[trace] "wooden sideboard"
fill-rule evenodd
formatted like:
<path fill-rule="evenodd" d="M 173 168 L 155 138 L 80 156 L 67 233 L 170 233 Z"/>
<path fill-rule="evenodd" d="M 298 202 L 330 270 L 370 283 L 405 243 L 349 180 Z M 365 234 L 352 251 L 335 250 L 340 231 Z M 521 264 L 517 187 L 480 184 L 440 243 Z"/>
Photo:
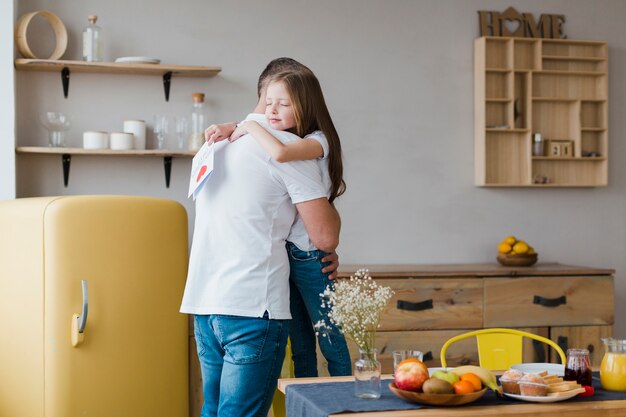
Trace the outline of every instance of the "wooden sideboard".
<path fill-rule="evenodd" d="M 383 315 L 376 342 L 384 373 L 393 373 L 392 350 L 416 349 L 426 353 L 426 361 L 429 366 L 440 366 L 439 354 L 443 344 L 451 337 L 472 330 L 494 327 L 516 328 L 544 336 L 553 340 L 563 348 L 578 347 L 590 349 L 592 365 L 599 366 L 604 353 L 600 338 L 612 336 L 614 317 L 613 270 L 553 264 L 540 264 L 530 267 L 504 267 L 497 264 L 457 264 L 453 265 L 407 265 L 341 266 L 339 277 L 348 277 L 360 267 L 369 269 L 371 275 L 379 284 L 391 286 L 395 293 Z M 451 345 L 447 352 L 447 361 L 450 366 L 479 363 L 475 339 L 467 339 Z M 533 344 L 529 339 L 524 347 L 524 362 L 558 361 L 555 353 L 542 344 Z M 324 358 L 318 354 L 320 376 L 328 375 Z M 355 359 L 359 356 L 356 346 L 349 342 L 351 355 Z"/>
<path fill-rule="evenodd" d="M 497 264 L 456 264 L 452 265 L 396 265 L 356 266 L 345 265 L 340 268 L 339 278 L 347 278 L 359 268 L 367 268 L 374 279 L 381 284 L 391 286 L 395 293 L 383 315 L 376 342 L 383 368 L 383 373 L 392 373 L 392 351 L 402 349 L 418 349 L 428 354 L 426 362 L 429 366 L 440 366 L 439 352 L 446 340 L 461 333 L 486 327 L 505 327 L 522 329 L 550 338 L 564 347 L 584 347 L 590 349 L 592 365 L 599 366 L 603 355 L 601 337 L 611 336 L 614 317 L 613 270 L 553 264 L 540 264 L 530 267 L 504 267 Z M 202 402 L 202 385 L 193 332 L 193 322 L 190 320 L 190 416 L 199 416 Z M 468 339 L 452 344 L 447 353 L 448 364 L 452 366 L 479 362 L 475 340 Z M 533 346 L 529 340 L 524 348 L 524 362 L 555 361 L 554 355 L 543 346 Z M 328 376 L 325 359 L 318 352 L 318 365 L 320 376 Z M 351 355 L 355 360 L 358 356 L 358 349 L 349 342 Z"/>

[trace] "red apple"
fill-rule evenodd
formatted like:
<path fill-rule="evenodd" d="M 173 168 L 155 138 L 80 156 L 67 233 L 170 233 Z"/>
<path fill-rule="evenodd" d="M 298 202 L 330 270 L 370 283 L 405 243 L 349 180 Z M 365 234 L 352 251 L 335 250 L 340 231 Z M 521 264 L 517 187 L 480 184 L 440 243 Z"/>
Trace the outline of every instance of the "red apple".
<path fill-rule="evenodd" d="M 394 382 L 399 389 L 418 392 L 422 390 L 422 387 L 425 381 L 429 378 L 429 374 L 427 366 L 422 362 L 414 358 L 410 358 L 399 363 L 394 374 Z"/>

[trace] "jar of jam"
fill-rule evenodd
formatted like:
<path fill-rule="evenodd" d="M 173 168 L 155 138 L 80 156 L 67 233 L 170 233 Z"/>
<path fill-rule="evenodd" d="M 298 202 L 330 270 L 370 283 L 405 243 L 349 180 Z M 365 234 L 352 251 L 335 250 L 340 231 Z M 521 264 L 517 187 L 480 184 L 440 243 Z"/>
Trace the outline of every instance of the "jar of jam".
<path fill-rule="evenodd" d="M 567 359 L 564 374 L 564 380 L 569 381 L 575 381 L 579 384 L 585 386 L 592 386 L 592 372 L 590 364 L 589 351 L 586 349 L 567 349 Z"/>

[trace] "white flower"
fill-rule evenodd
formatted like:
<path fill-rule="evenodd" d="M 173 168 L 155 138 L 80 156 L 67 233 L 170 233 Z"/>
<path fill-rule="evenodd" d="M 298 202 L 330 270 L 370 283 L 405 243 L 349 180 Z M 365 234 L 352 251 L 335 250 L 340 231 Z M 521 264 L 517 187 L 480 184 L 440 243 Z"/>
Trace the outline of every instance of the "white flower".
<path fill-rule="evenodd" d="M 394 293 L 389 287 L 379 286 L 370 276 L 368 270 L 360 269 L 348 280 L 339 280 L 332 286 L 328 286 L 321 295 L 323 298 L 322 307 L 328 306 L 330 310 L 328 314 L 329 322 L 336 325 L 346 337 L 354 341 L 361 350 L 370 351 L 374 346 L 375 333 L 380 321 L 380 316 Z M 314 327 L 323 334 L 328 325 L 325 321 L 319 321 Z"/>

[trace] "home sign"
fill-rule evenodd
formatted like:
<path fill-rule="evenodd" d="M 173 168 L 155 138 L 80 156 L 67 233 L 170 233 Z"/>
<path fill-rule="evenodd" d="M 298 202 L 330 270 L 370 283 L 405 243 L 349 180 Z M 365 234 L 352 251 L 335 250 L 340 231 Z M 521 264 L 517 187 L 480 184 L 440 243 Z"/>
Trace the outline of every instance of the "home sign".
<path fill-rule="evenodd" d="M 565 21 L 565 16 L 556 14 L 542 14 L 537 23 L 531 13 L 520 13 L 511 6 L 503 12 L 491 11 L 479 11 L 480 36 L 487 36 L 519 37 L 536 38 L 554 38 L 558 39 L 567 37 L 563 31 L 563 25 Z"/>

